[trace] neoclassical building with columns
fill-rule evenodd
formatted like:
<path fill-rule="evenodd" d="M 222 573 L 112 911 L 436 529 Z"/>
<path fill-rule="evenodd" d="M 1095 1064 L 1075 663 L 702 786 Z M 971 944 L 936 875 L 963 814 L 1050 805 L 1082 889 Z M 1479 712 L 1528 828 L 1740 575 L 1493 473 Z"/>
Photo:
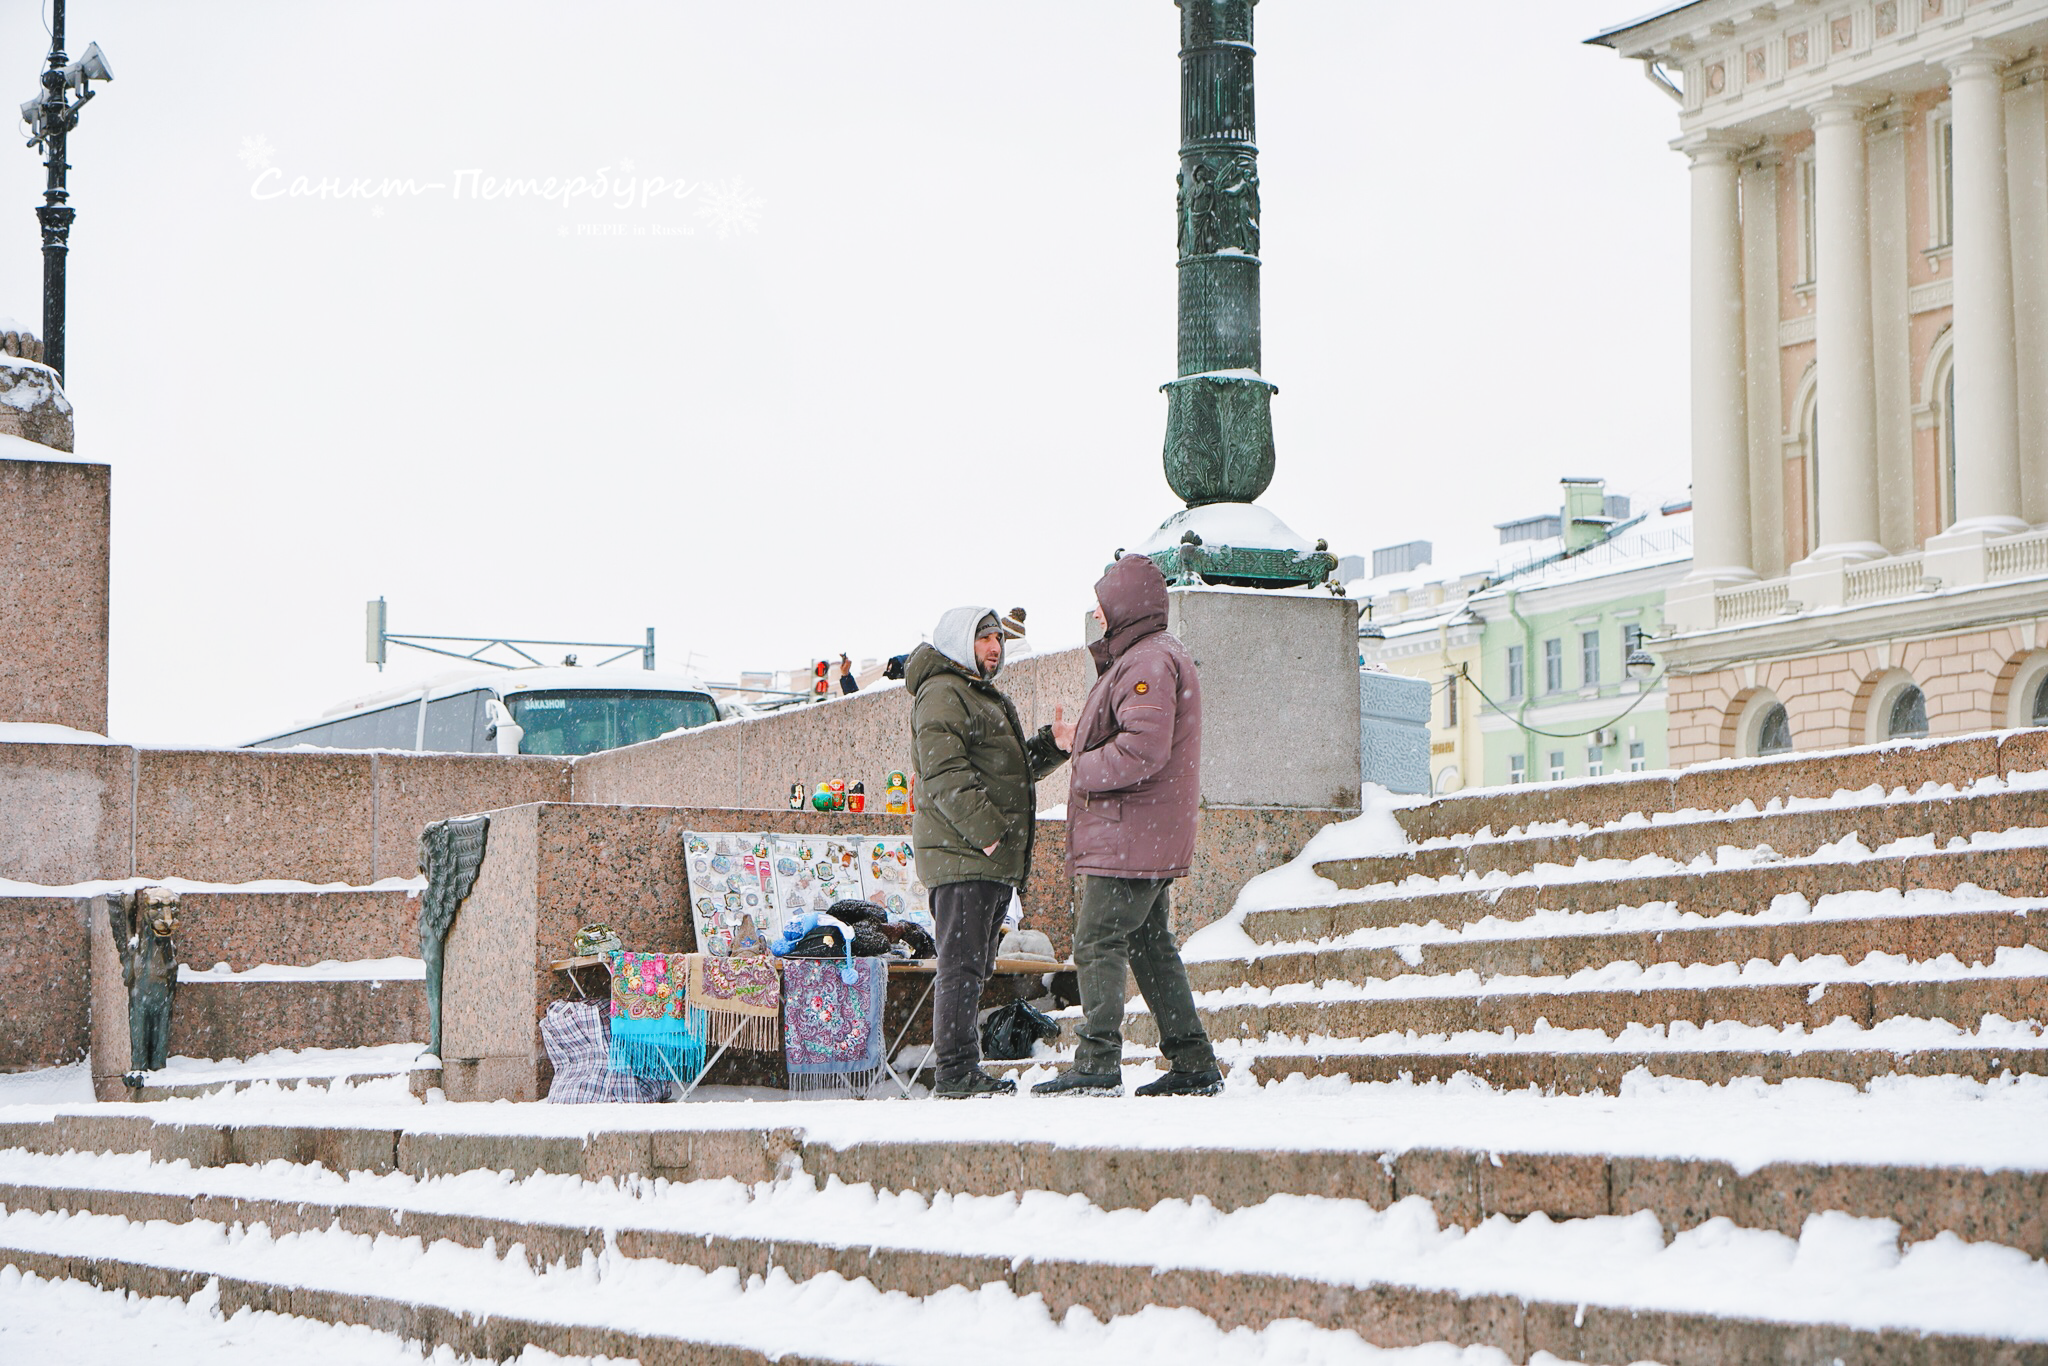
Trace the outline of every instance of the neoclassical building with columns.
<path fill-rule="evenodd" d="M 1691 190 L 1690 383 L 1695 555 L 1691 574 L 1665 598 L 1671 635 L 1655 644 L 1669 671 L 1670 751 L 1673 763 L 2048 722 L 2048 0 L 1695 0 L 1606 31 L 1589 40 L 1634 60 L 1676 101 Z"/>

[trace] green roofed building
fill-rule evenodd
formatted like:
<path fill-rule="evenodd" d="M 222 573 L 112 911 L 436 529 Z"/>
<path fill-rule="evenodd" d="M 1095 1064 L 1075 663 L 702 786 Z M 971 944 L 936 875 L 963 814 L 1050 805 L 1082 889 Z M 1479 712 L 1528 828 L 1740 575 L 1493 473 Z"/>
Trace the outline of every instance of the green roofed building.
<path fill-rule="evenodd" d="M 1664 686 L 1661 664 L 1646 678 L 1631 677 L 1627 662 L 1640 645 L 1653 658 L 1665 627 L 1664 594 L 1689 571 L 1691 560 L 1690 503 L 1682 499 L 1642 512 L 1605 493 L 1601 480 L 1564 480 L 1565 504 L 1556 512 L 1498 525 L 1501 558 L 1491 567 L 1443 577 L 1420 565 L 1358 583 L 1353 591 L 1372 604 L 1370 623 L 1361 622 L 1361 665 L 1430 680 L 1436 689 L 1432 718 L 1432 783 L 1436 792 L 1668 767 Z"/>

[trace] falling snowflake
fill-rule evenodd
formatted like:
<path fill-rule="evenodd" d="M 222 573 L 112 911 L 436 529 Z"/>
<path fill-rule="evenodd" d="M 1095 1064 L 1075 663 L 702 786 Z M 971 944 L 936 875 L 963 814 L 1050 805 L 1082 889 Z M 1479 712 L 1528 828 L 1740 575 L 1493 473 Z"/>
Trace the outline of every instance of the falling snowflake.
<path fill-rule="evenodd" d="M 629 174 L 635 170 L 635 162 L 631 157 L 618 158 L 617 165 L 621 172 Z"/>
<path fill-rule="evenodd" d="M 373 218 L 381 219 L 386 216 L 386 210 L 384 206 L 380 204 L 372 207 L 371 213 Z"/>
<path fill-rule="evenodd" d="M 273 165 L 276 150 L 263 135 L 243 136 L 238 158 L 249 171 L 260 171 L 268 169 Z"/>
<path fill-rule="evenodd" d="M 735 179 L 703 185 L 703 202 L 696 215 L 710 224 L 721 239 L 744 234 L 752 234 L 758 230 L 760 212 L 766 205 L 742 180 Z"/>

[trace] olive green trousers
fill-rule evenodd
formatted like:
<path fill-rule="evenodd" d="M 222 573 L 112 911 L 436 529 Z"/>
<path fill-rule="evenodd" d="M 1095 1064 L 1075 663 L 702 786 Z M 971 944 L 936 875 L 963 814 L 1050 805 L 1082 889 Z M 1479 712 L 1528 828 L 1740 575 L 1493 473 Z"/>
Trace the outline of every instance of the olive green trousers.
<path fill-rule="evenodd" d="M 1170 879 L 1147 880 L 1085 875 L 1074 937 L 1074 954 L 1084 1019 L 1079 1029 L 1074 1070 L 1095 1076 L 1120 1073 L 1122 1057 L 1122 1022 L 1129 972 L 1157 1023 L 1162 1051 L 1178 1072 L 1200 1072 L 1216 1069 L 1215 1054 L 1199 1017 L 1181 958 L 1169 928 Z"/>

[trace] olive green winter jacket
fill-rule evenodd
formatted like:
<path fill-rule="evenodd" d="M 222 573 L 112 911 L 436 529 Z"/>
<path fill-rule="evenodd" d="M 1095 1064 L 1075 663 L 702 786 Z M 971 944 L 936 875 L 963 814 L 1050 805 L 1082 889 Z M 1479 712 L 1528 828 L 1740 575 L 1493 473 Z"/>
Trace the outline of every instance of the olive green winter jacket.
<path fill-rule="evenodd" d="M 920 645 L 907 661 L 904 680 L 913 693 L 912 730 L 917 783 L 911 833 L 920 879 L 929 887 L 980 879 L 1022 887 L 1028 877 L 1035 826 L 1035 782 L 1066 759 L 1046 727 L 1027 739 L 1014 706 L 990 681 L 933 645 Z M 961 652 L 972 659 L 972 619 Z M 992 855 L 982 852 L 991 843 L 998 844 Z"/>

